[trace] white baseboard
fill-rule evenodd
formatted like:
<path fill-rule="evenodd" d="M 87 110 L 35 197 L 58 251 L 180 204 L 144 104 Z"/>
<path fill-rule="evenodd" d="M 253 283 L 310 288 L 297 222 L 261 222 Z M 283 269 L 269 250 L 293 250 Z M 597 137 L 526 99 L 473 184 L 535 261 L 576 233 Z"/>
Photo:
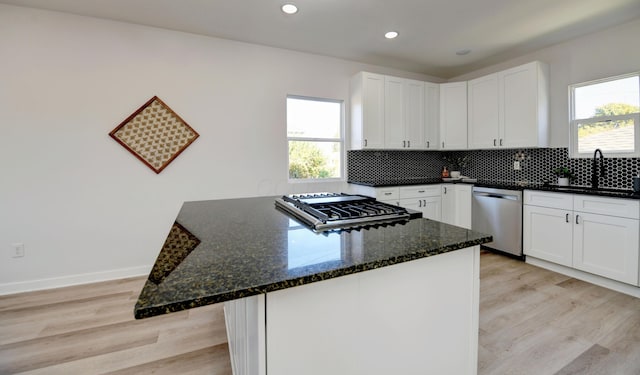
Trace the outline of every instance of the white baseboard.
<path fill-rule="evenodd" d="M 596 275 L 572 268 L 557 264 L 533 257 L 527 256 L 526 259 L 526 263 L 575 278 L 584 281 L 606 288 L 614 290 L 618 292 L 630 295 L 640 299 L 640 288 Z"/>
<path fill-rule="evenodd" d="M 134 267 L 91 273 L 71 275 L 53 278 L 24 281 L 0 284 L 0 295 L 5 295 L 64 287 L 119 279 L 131 277 L 143 276 L 147 276 L 151 270 L 151 266 L 139 266 Z"/>

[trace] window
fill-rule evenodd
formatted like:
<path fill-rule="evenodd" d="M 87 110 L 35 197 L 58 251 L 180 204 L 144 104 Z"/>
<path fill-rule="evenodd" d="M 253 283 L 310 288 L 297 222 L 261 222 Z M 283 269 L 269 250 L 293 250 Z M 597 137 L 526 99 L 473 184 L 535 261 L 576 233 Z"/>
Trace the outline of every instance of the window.
<path fill-rule="evenodd" d="M 343 101 L 292 96 L 287 96 L 287 133 L 289 156 L 289 180 L 310 179 L 337 179 L 342 178 L 343 143 Z"/>
<path fill-rule="evenodd" d="M 630 75 L 621 76 L 585 83 L 570 86 L 571 115 L 571 157 L 592 157 L 595 150 L 599 148 L 608 157 L 640 157 L 640 81 L 638 72 Z"/>

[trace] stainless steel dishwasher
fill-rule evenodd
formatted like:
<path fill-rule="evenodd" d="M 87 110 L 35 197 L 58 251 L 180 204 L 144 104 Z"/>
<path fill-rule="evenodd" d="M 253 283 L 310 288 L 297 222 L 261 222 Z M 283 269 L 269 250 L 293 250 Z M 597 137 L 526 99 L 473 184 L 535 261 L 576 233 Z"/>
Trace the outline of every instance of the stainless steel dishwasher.
<path fill-rule="evenodd" d="M 479 232 L 490 234 L 493 236 L 493 241 L 484 245 L 484 246 L 520 257 L 523 255 L 522 248 L 522 191 L 479 187 L 473 187 L 473 194 L 472 219 L 472 229 Z"/>

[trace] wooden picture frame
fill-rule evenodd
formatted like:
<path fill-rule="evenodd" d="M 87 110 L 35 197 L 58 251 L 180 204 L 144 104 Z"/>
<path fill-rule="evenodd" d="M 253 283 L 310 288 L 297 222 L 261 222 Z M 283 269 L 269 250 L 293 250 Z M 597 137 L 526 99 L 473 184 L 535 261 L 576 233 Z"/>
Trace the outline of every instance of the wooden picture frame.
<path fill-rule="evenodd" d="M 193 142 L 198 138 L 199 134 L 159 98 L 154 96 L 115 128 L 108 134 L 146 165 L 158 174 L 165 168 Z"/>

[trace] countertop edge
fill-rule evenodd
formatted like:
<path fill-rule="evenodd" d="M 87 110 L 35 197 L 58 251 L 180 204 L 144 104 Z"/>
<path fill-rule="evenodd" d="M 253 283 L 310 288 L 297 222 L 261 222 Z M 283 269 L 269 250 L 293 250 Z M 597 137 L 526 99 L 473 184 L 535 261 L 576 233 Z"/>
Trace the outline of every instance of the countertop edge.
<path fill-rule="evenodd" d="M 134 309 L 134 319 L 141 319 L 186 310 L 192 308 L 215 304 L 232 300 L 294 287 L 371 270 L 446 253 L 490 242 L 493 240 L 492 236 L 487 235 L 476 239 L 463 241 L 427 251 L 419 251 L 412 253 L 344 268 L 276 282 L 254 287 L 241 289 L 225 293 L 188 300 L 153 306 L 140 307 L 140 301 L 136 302 Z"/>
<path fill-rule="evenodd" d="M 373 182 L 353 181 L 347 181 L 347 183 L 375 188 L 421 185 L 452 184 L 467 184 L 482 187 L 521 191 L 526 190 L 544 191 L 558 193 L 585 195 L 626 199 L 640 200 L 640 193 L 635 193 L 631 190 L 621 190 L 617 191 L 605 190 L 592 190 L 588 187 L 580 186 L 560 186 L 554 185 L 532 184 L 519 186 L 515 183 L 495 183 L 484 181 L 478 181 L 474 182 L 466 181 L 439 181 L 423 180 L 425 181 L 405 182 L 396 183 L 388 182 L 377 183 Z"/>

